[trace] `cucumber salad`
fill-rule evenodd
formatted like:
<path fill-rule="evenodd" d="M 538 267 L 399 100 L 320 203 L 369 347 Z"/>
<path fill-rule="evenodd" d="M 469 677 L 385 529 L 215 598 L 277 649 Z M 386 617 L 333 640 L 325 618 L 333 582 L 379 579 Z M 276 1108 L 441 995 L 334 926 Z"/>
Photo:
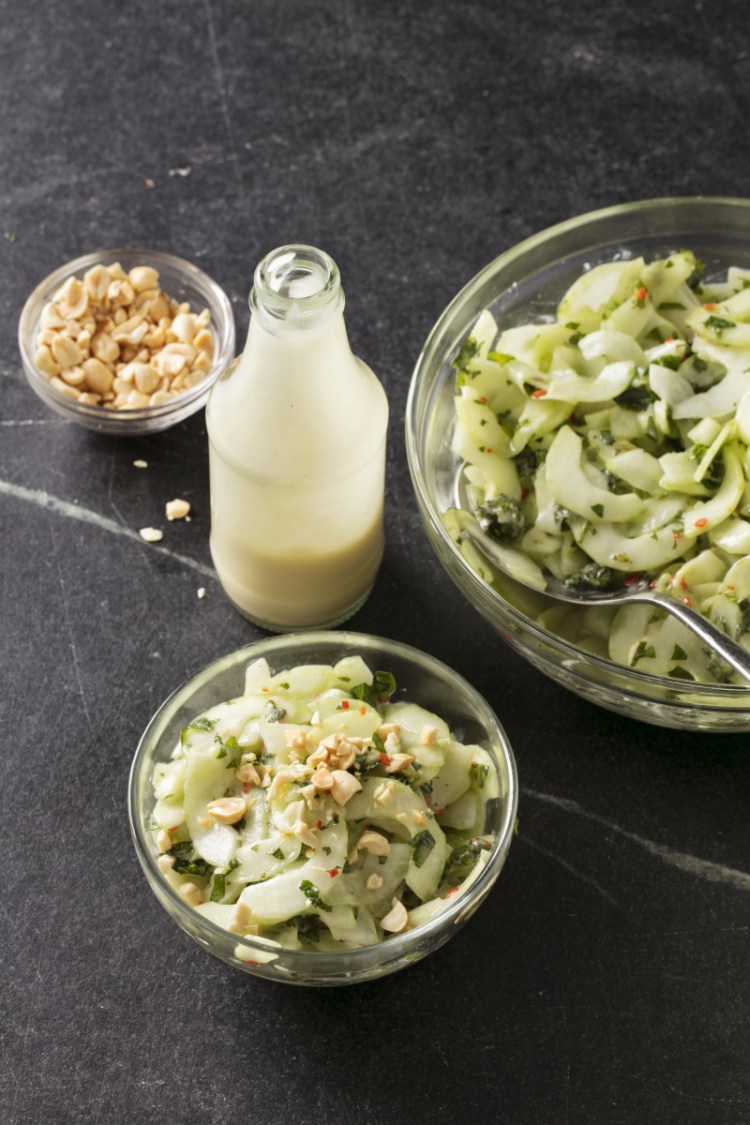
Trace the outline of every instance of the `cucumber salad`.
<path fill-rule="evenodd" d="M 565 293 L 554 319 L 500 330 L 490 311 L 483 312 L 452 364 L 457 369 L 453 450 L 463 464 L 460 504 L 443 515 L 446 528 L 473 569 L 543 625 L 584 649 L 645 672 L 703 682 L 733 682 L 735 675 L 677 620 L 648 605 L 581 608 L 551 604 L 541 596 L 513 591 L 464 532 L 473 520 L 498 543 L 509 572 L 543 590 L 545 570 L 573 586 L 608 586 L 636 573 L 649 575 L 656 586 L 691 604 L 741 644 L 750 647 L 750 270 L 730 267 L 724 280 L 705 282 L 701 262 L 687 249 L 655 261 L 633 258 L 604 262 L 580 276 Z"/>
<path fill-rule="evenodd" d="M 334 951 L 372 945 L 433 918 L 474 881 L 489 859 L 493 838 L 484 834 L 486 803 L 500 796 L 497 771 L 485 749 L 455 741 L 445 721 L 412 702 L 391 700 L 396 686 L 391 674 L 371 671 L 360 657 L 352 656 L 330 665 L 302 665 L 273 675 L 263 658 L 248 666 L 244 694 L 197 715 L 183 731 L 169 761 L 156 764 L 152 779 L 154 798 L 151 827 L 161 874 L 196 911 L 233 934 L 254 936 L 287 949 Z"/>

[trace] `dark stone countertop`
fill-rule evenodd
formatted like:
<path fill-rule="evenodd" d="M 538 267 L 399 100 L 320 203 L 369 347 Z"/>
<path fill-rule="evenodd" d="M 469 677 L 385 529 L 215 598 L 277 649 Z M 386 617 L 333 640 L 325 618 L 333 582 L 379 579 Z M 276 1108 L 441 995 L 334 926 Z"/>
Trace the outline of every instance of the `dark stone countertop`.
<path fill-rule="evenodd" d="M 421 528 L 406 465 L 401 426 L 411 369 L 430 327 L 454 293 L 501 250 L 547 225 L 599 206 L 670 194 L 747 195 L 748 42 L 744 2 L 634 1 L 626 5 L 509 0 L 459 3 L 165 0 L 6 4 L 0 29 L 0 548 L 2 552 L 3 780 L 0 790 L 2 1021 L 0 1025 L 0 1120 L 8 1125 L 255 1122 L 396 1125 L 463 1119 L 511 1125 L 739 1125 L 750 1121 L 748 738 L 662 730 L 619 718 L 549 682 L 506 647 L 477 613 L 460 605 Z M 206 437 L 203 413 L 158 437 L 124 440 L 91 434 L 56 417 L 31 393 L 21 374 L 16 344 L 17 317 L 32 286 L 63 261 L 98 247 L 140 245 L 171 251 L 200 263 L 233 297 L 241 342 L 252 268 L 269 248 L 295 239 L 323 246 L 342 267 L 352 344 L 382 377 L 391 401 L 386 557 L 372 596 L 350 625 L 422 646 L 466 675 L 498 710 L 515 747 L 521 779 L 520 829 L 501 880 L 471 924 L 438 953 L 398 976 L 355 988 L 318 992 L 271 986 L 216 962 L 178 931 L 151 894 L 135 862 L 124 804 L 134 745 L 153 710 L 188 674 L 261 633 L 237 615 L 210 574 Z M 193 504 L 193 522 L 165 524 L 165 554 L 116 532 L 163 522 L 164 502 L 179 494 Z"/>

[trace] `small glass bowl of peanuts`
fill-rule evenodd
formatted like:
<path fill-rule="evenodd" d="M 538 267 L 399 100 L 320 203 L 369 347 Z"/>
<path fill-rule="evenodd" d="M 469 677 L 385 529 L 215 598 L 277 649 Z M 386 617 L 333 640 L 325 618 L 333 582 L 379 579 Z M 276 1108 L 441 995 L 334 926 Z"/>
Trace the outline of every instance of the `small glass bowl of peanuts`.
<path fill-rule="evenodd" d="M 235 327 L 231 303 L 219 285 L 193 264 L 167 253 L 138 249 L 116 249 L 93 252 L 60 266 L 35 288 L 24 306 L 19 323 L 19 344 L 24 372 L 32 389 L 51 409 L 86 428 L 112 434 L 134 435 L 161 431 L 192 415 L 204 405 L 211 387 L 235 356 Z"/>

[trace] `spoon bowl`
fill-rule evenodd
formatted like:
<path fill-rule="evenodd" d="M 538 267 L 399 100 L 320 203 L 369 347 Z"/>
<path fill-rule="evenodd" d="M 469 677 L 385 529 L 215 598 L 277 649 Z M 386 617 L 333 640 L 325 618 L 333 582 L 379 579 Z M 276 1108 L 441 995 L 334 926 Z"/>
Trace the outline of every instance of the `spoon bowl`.
<path fill-rule="evenodd" d="M 467 521 L 462 531 L 492 564 L 526 587 L 539 591 L 556 600 L 579 605 L 617 606 L 632 603 L 649 603 L 658 607 L 676 618 L 689 629 L 724 662 L 750 682 L 750 653 L 691 606 L 688 599 L 680 600 L 663 591 L 653 588 L 649 576 L 629 575 L 618 584 L 602 586 L 570 585 L 547 571 L 543 571 L 544 586 L 540 585 L 537 575 L 528 566 L 524 567 L 525 557 L 521 552 L 498 543 L 482 530 L 477 521 Z"/>

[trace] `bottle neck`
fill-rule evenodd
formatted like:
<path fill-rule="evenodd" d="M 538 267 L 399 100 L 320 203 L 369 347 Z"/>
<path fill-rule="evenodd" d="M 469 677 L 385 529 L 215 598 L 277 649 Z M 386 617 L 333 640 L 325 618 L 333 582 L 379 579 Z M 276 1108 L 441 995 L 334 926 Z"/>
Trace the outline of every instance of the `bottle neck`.
<path fill-rule="evenodd" d="M 268 253 L 257 267 L 249 300 L 251 312 L 267 330 L 274 334 L 303 331 L 317 328 L 330 318 L 343 310 L 344 296 L 336 263 L 326 253 L 313 247 L 300 244 L 282 246 Z"/>

